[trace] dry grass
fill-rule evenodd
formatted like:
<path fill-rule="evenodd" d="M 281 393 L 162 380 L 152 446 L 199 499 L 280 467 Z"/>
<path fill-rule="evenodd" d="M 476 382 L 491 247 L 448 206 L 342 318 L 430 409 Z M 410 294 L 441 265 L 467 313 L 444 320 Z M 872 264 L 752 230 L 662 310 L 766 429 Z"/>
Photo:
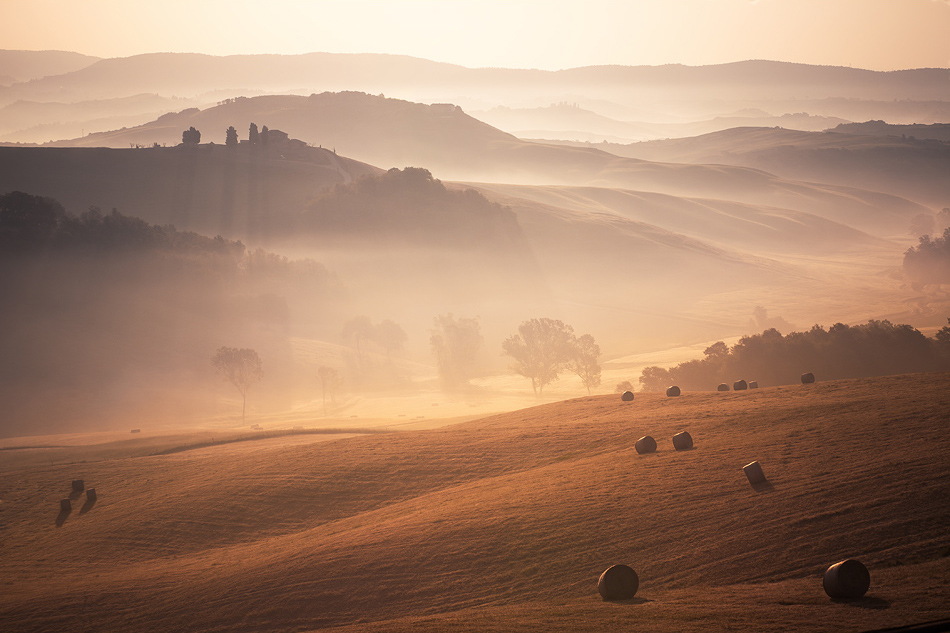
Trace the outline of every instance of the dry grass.
<path fill-rule="evenodd" d="M 94 463 L 0 465 L 5 484 L 0 492 L 0 631 L 311 631 L 342 626 L 342 630 L 564 631 L 636 628 L 659 631 L 868 629 L 950 617 L 950 469 L 949 462 L 950 374 L 843 381 L 725 393 L 687 393 L 677 400 L 646 393 L 626 404 L 616 395 L 571 400 L 432 430 L 377 434 L 306 444 L 274 439 L 217 445 L 168 455 L 108 458 Z M 824 567 L 846 557 L 860 558 L 872 572 L 869 596 L 854 603 L 831 602 L 820 588 Z M 618 604 L 601 602 L 595 583 L 600 573 L 614 563 L 629 563 L 642 579 L 637 599 Z M 98 490 L 99 502 L 58 517 L 58 501 L 77 477 Z M 740 468 L 754 459 L 762 464 L 770 483 L 754 490 Z M 696 441 L 693 451 L 674 452 L 669 437 L 687 429 Z M 633 445 L 645 433 L 658 438 L 657 454 L 638 456 Z"/>

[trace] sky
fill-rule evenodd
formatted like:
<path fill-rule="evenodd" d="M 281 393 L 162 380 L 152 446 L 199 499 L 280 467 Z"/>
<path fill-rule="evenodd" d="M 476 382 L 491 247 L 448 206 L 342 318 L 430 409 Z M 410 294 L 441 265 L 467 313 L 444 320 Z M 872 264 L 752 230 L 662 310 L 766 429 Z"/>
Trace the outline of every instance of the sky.
<path fill-rule="evenodd" d="M 601 64 L 654 65 L 673 63 L 701 65 L 760 59 L 883 70 L 950 66 L 950 0 L 279 0 L 0 0 L 0 49 L 73 51 L 100 57 L 121 57 L 150 52 L 193 52 L 220 55 L 265 53 L 292 54 L 315 52 L 401 54 L 471 67 L 501 67 L 558 69 Z"/>

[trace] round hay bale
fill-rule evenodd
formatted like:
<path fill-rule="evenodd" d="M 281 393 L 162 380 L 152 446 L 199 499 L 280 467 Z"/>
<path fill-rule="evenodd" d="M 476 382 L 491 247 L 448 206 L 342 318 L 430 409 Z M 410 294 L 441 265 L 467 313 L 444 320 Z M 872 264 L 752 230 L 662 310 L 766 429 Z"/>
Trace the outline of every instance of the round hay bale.
<path fill-rule="evenodd" d="M 748 383 L 744 380 L 739 380 L 734 383 L 733 387 L 734 391 L 747 390 L 748 388 Z"/>
<path fill-rule="evenodd" d="M 131 433 L 136 434 L 134 433 L 139 433 L 142 431 L 139 429 L 133 429 L 132 428 Z"/>
<path fill-rule="evenodd" d="M 669 387 L 666 391 L 666 395 L 669 397 L 675 397 L 681 395 L 681 391 L 679 387 L 674 385 Z"/>
<path fill-rule="evenodd" d="M 639 587 L 639 579 L 637 574 L 630 566 L 619 564 L 609 568 L 602 573 L 598 581 L 598 590 L 604 601 L 617 600 L 624 600 L 632 598 L 636 595 Z"/>
<path fill-rule="evenodd" d="M 767 481 L 761 466 L 756 460 L 744 466 L 743 470 L 749 480 L 750 484 L 754 485 L 761 484 Z"/>
<path fill-rule="evenodd" d="M 64 513 L 71 512 L 72 507 L 71 506 L 71 500 L 68 498 L 63 498 L 60 502 L 60 511 Z"/>
<path fill-rule="evenodd" d="M 86 490 L 86 497 L 88 501 L 93 502 L 97 500 L 97 494 L 95 489 L 94 488 L 90 488 Z"/>
<path fill-rule="evenodd" d="M 635 447 L 638 454 L 654 453 L 657 449 L 657 444 L 654 438 L 650 436 L 645 436 L 636 441 Z"/>
<path fill-rule="evenodd" d="M 78 492 L 82 492 L 84 489 L 84 480 L 73 480 L 71 486 L 73 491 Z"/>
<path fill-rule="evenodd" d="M 862 597 L 868 591 L 870 584 L 870 574 L 866 567 L 859 561 L 852 559 L 848 559 L 830 566 L 826 571 L 823 578 L 823 587 L 828 596 L 832 598 L 849 599 L 856 599 Z"/>
<path fill-rule="evenodd" d="M 815 382 L 815 377 L 813 373 L 810 372 L 802 374 L 801 379 L 802 384 L 811 384 Z"/>
<path fill-rule="evenodd" d="M 688 432 L 684 431 L 673 436 L 672 440 L 675 450 L 679 451 L 693 449 L 693 440 L 691 436 Z"/>
<path fill-rule="evenodd" d="M 623 392 L 621 397 L 622 401 L 626 402 L 633 401 L 635 396 L 633 392 L 628 390 Z"/>
<path fill-rule="evenodd" d="M 750 381 L 748 387 L 749 385 L 749 389 L 756 389 L 758 388 L 758 384 L 757 381 Z"/>
<path fill-rule="evenodd" d="M 730 387 L 725 383 L 720 383 L 717 387 L 717 391 L 722 392 L 726 392 L 730 391 Z"/>

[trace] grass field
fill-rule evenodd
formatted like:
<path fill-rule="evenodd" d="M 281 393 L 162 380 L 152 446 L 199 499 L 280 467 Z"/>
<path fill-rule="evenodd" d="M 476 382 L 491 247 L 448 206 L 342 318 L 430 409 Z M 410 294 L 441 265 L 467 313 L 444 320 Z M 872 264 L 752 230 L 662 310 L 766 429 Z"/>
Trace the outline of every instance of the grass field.
<path fill-rule="evenodd" d="M 426 430 L 300 434 L 266 432 L 257 440 L 235 433 L 209 445 L 203 432 L 147 437 L 47 438 L 48 448 L 17 448 L 17 440 L 5 440 L 0 460 L 0 631 L 598 631 L 611 630 L 690 631 L 861 631 L 950 618 L 950 374 L 928 374 L 765 388 L 746 392 L 686 393 L 678 398 L 642 393 L 626 404 L 616 394 L 574 399 Z M 871 589 L 860 601 L 832 601 L 822 591 L 821 574 L 830 564 L 849 557 L 861 560 L 871 571 Z M 597 576 L 616 562 L 628 564 L 640 574 L 639 594 L 626 602 L 603 602 L 597 591 Z M 95 504 L 75 492 L 71 514 L 58 512 L 74 478 L 98 490 Z M 740 469 L 753 459 L 761 462 L 769 483 L 752 488 Z M 637 455 L 633 444 L 643 435 L 655 436 L 660 448 L 652 455 Z M 696 442 L 690 451 L 674 451 L 669 438 L 686 429 Z"/>

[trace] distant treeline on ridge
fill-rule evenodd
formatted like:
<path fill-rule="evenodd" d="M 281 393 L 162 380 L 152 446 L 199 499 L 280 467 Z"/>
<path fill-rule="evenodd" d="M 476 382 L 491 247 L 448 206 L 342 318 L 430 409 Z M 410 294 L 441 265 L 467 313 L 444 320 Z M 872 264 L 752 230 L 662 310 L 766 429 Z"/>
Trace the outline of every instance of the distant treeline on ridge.
<path fill-rule="evenodd" d="M 793 332 L 784 336 L 774 328 L 755 335 L 743 337 L 730 349 L 722 340 L 704 350 L 704 358 L 688 361 L 667 369 L 655 366 L 645 368 L 639 380 L 644 391 L 662 391 L 672 384 L 691 391 L 716 390 L 717 384 L 741 379 L 755 380 L 762 386 L 798 383 L 803 372 L 812 372 L 821 379 L 839 379 L 950 370 L 950 326 L 943 327 L 932 340 L 910 325 L 894 324 L 886 320 L 871 320 L 866 324 L 854 326 L 836 323 L 827 330 L 817 324 L 807 332 Z"/>

